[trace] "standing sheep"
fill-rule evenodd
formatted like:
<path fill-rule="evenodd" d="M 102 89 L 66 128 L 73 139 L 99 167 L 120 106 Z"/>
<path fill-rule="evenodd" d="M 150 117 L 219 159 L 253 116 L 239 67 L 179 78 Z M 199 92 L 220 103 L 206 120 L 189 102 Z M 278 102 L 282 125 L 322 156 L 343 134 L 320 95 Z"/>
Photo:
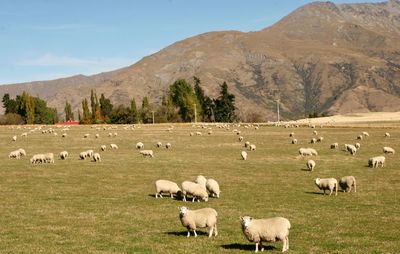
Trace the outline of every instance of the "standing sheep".
<path fill-rule="evenodd" d="M 291 132 L 289 135 L 289 137 L 294 137 L 294 132 Z"/>
<path fill-rule="evenodd" d="M 377 157 L 373 157 L 369 159 L 368 164 L 370 167 L 375 168 L 379 167 L 380 164 L 382 168 L 383 166 L 384 168 L 385 161 L 385 157 L 383 156 L 375 156 Z"/>
<path fill-rule="evenodd" d="M 17 140 L 17 136 L 13 136 L 12 139 L 12 141 L 16 141 Z"/>
<path fill-rule="evenodd" d="M 319 189 L 324 191 L 324 196 L 325 194 L 325 190 L 329 190 L 330 192 L 329 196 L 330 195 L 332 194 L 333 190 L 337 190 L 336 191 L 335 195 L 337 195 L 338 187 L 338 183 L 336 179 L 334 178 L 316 178 L 315 181 L 315 183 Z"/>
<path fill-rule="evenodd" d="M 322 142 L 324 138 L 325 137 L 320 136 L 322 137 L 318 137 L 317 142 Z"/>
<path fill-rule="evenodd" d="M 250 146 L 250 142 L 248 141 L 247 140 L 244 144 L 244 147 L 247 148 Z"/>
<path fill-rule="evenodd" d="M 136 148 L 139 149 L 143 149 L 144 148 L 144 144 L 142 142 L 138 142 L 136 145 Z"/>
<path fill-rule="evenodd" d="M 308 160 L 306 164 L 308 169 L 311 171 L 313 171 L 316 165 L 315 161 L 313 160 Z"/>
<path fill-rule="evenodd" d="M 251 151 L 255 151 L 256 149 L 256 145 L 252 144 L 249 146 L 249 150 Z"/>
<path fill-rule="evenodd" d="M 157 149 L 158 148 L 162 147 L 162 143 L 161 142 L 157 142 L 156 145 Z"/>
<path fill-rule="evenodd" d="M 113 149 L 118 149 L 118 146 L 115 144 L 110 144 L 110 148 Z"/>
<path fill-rule="evenodd" d="M 159 195 L 162 199 L 162 193 L 169 193 L 171 197 L 172 199 L 174 193 L 176 196 L 180 196 L 181 192 L 181 190 L 176 183 L 168 180 L 162 180 L 160 179 L 155 182 L 156 193 L 155 196 L 157 199 Z"/>
<path fill-rule="evenodd" d="M 339 182 L 339 185 L 344 192 L 351 192 L 352 187 L 354 187 L 354 192 L 356 192 L 356 181 L 354 176 L 345 176 L 341 178 Z"/>
<path fill-rule="evenodd" d="M 205 188 L 206 188 L 206 184 L 207 180 L 203 175 L 198 175 L 195 181 L 195 183 L 199 184 Z"/>
<path fill-rule="evenodd" d="M 92 157 L 94 162 L 101 162 L 101 158 L 99 153 L 94 153 Z"/>
<path fill-rule="evenodd" d="M 171 144 L 169 143 L 168 143 L 165 145 L 166 149 L 170 149 L 171 148 Z"/>
<path fill-rule="evenodd" d="M 365 131 L 361 133 L 363 134 L 362 135 L 365 137 L 369 137 L 369 133 Z"/>
<path fill-rule="evenodd" d="M 338 143 L 332 143 L 330 146 L 331 149 L 337 149 L 338 147 Z"/>
<path fill-rule="evenodd" d="M 196 232 L 197 228 L 207 228 L 209 233 L 210 238 L 214 232 L 215 237 L 218 235 L 217 226 L 217 216 L 218 214 L 215 209 L 211 208 L 204 208 L 196 210 L 190 210 L 186 207 L 182 206 L 184 207 L 179 207 L 179 217 L 181 222 L 183 226 L 187 228 L 188 232 L 187 237 L 190 237 L 190 231 L 193 231 L 195 237 L 198 237 Z"/>
<path fill-rule="evenodd" d="M 242 137 L 244 136 L 239 136 L 239 139 L 238 137 L 239 142 L 242 142 L 244 138 Z"/>
<path fill-rule="evenodd" d="M 17 149 L 19 150 L 15 150 L 19 152 L 20 156 L 26 156 L 26 151 L 22 148 Z"/>
<path fill-rule="evenodd" d="M 360 143 L 355 143 L 354 147 L 358 150 L 359 150 L 361 146 Z"/>
<path fill-rule="evenodd" d="M 61 160 L 65 160 L 68 156 L 68 152 L 67 151 L 64 151 L 60 152 L 59 156 Z"/>
<path fill-rule="evenodd" d="M 106 145 L 101 145 L 100 149 L 101 147 L 101 151 L 105 151 L 106 149 Z"/>
<path fill-rule="evenodd" d="M 216 196 L 218 199 L 220 195 L 220 189 L 219 185 L 217 181 L 213 179 L 207 179 L 206 183 L 206 187 L 208 191 L 212 197 Z"/>
<path fill-rule="evenodd" d="M 295 138 L 290 142 L 293 144 L 297 144 L 298 142 L 299 141 Z"/>
<path fill-rule="evenodd" d="M 151 150 L 143 150 L 139 152 L 141 153 L 140 154 L 145 157 L 149 157 L 153 158 L 154 156 L 153 151 Z"/>
<path fill-rule="evenodd" d="M 387 131 L 385 134 L 385 137 L 389 138 L 390 136 L 390 135 Z"/>
<path fill-rule="evenodd" d="M 300 148 L 299 150 L 299 154 L 302 156 L 309 156 L 316 155 L 314 156 L 318 155 L 317 151 L 315 149 L 311 148 Z"/>
<path fill-rule="evenodd" d="M 246 151 L 242 151 L 241 153 L 241 157 L 243 160 L 247 160 L 247 152 Z"/>
<path fill-rule="evenodd" d="M 395 154 L 395 150 L 393 148 L 389 147 L 383 147 L 383 152 L 386 154 Z"/>
<path fill-rule="evenodd" d="M 264 249 L 262 243 L 263 241 L 268 242 L 282 241 L 283 245 L 282 252 L 289 250 L 289 229 L 292 227 L 288 219 L 281 217 L 276 217 L 264 219 L 254 219 L 248 216 L 243 216 L 245 217 L 240 217 L 240 220 L 242 231 L 246 238 L 251 242 L 256 242 L 256 247 L 255 252 L 258 252 L 258 247 L 260 246 L 262 252 Z"/>
<path fill-rule="evenodd" d="M 182 183 L 182 189 L 183 201 L 187 202 L 186 201 L 186 198 L 187 194 L 193 195 L 192 196 L 192 202 L 194 202 L 196 198 L 199 203 L 200 199 L 206 202 L 208 201 L 208 194 L 205 187 L 200 184 L 198 184 L 194 182 L 189 181 L 185 181 L 183 182 Z"/>
<path fill-rule="evenodd" d="M 355 155 L 357 151 L 357 148 L 354 146 L 350 144 L 345 144 L 345 149 L 349 152 L 350 152 L 351 155 Z"/>
<path fill-rule="evenodd" d="M 362 140 L 363 139 L 363 135 L 358 135 L 357 138 L 357 140 Z"/>
<path fill-rule="evenodd" d="M 313 144 L 317 142 L 317 139 L 316 138 L 312 138 L 310 141 L 311 144 Z"/>

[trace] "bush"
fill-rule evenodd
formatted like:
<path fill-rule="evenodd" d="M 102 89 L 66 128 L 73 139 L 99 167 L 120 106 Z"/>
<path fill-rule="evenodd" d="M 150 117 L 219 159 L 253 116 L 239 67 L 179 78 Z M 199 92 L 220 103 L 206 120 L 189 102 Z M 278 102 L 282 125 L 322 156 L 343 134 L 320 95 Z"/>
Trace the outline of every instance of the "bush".
<path fill-rule="evenodd" d="M 18 114 L 14 113 L 9 113 L 0 116 L 0 125 L 16 125 L 25 124 L 25 122 L 23 118 Z"/>

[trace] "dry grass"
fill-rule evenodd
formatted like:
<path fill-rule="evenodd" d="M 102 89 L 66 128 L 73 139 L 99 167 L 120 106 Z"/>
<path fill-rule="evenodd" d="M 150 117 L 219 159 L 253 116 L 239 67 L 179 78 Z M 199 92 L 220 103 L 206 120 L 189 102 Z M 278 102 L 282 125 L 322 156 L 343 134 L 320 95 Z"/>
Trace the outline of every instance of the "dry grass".
<path fill-rule="evenodd" d="M 400 242 L 399 228 L 400 224 L 399 205 L 400 176 L 398 155 L 387 156 L 387 167 L 373 170 L 365 166 L 369 157 L 381 154 L 383 145 L 388 145 L 399 151 L 400 129 L 390 129 L 391 139 L 382 138 L 387 129 L 369 128 L 370 137 L 361 141 L 361 149 L 354 157 L 341 150 L 344 143 L 356 143 L 355 137 L 363 130 L 356 128 L 318 128 L 319 136 L 325 136 L 323 143 L 312 145 L 307 143 L 312 136 L 312 128 L 289 129 L 262 126 L 259 130 L 240 128 L 245 139 L 257 145 L 256 152 L 248 152 L 248 161 L 239 160 L 242 145 L 231 131 L 213 128 L 213 135 L 189 136 L 189 132 L 199 130 L 186 125 L 177 126 L 172 133 L 166 131 L 167 126 L 155 125 L 133 130 L 123 130 L 121 126 L 111 132 L 119 132 L 117 137 L 107 137 L 108 131 L 98 130 L 88 127 L 73 127 L 66 138 L 49 134 L 33 133 L 26 138 L 18 137 L 17 143 L 10 140 L 13 135 L 20 135 L 25 129 L 0 128 L 0 201 L 0 253 L 250 253 L 254 251 L 254 244 L 248 243 L 240 231 L 239 216 L 248 215 L 258 218 L 262 217 L 281 216 L 287 217 L 293 223 L 290 235 L 290 253 L 397 253 Z M 168 198 L 154 199 L 154 181 L 161 178 L 173 180 L 180 184 L 183 180 L 194 179 L 199 173 L 218 180 L 222 190 L 220 199 L 211 198 L 208 203 L 186 203 Z M 212 207 L 218 211 L 219 236 L 210 240 L 203 233 L 197 238 L 186 238 L 186 232 L 179 222 L 177 206 L 186 205 L 191 208 Z M 339 193 L 337 197 L 323 196 L 313 183 L 315 177 L 340 177 L 345 175 L 354 175 L 358 181 L 357 193 Z M 30 165 L 28 161 L 33 153 L 50 152 L 57 154 L 66 149 L 71 155 L 66 161 L 56 160 L 54 165 Z M 77 160 L 79 152 L 91 148 L 98 151 L 101 144 L 117 143 L 119 150 L 102 152 L 102 163 Z M 314 172 L 305 171 L 306 159 L 298 157 L 298 147 L 314 146 L 321 154 L 315 158 L 317 165 Z M 145 142 L 145 147 L 155 150 L 155 158 L 142 158 L 134 147 L 137 141 Z M 29 155 L 19 160 L 7 159 L 8 152 L 23 147 Z M 269 243 L 267 253 L 279 253 L 282 243 Z M 171 142 L 172 150 L 156 149 L 156 141 Z M 291 145 L 288 134 L 294 130 L 299 145 Z M 331 150 L 328 145 L 333 142 L 339 142 L 340 150 Z M 82 138 L 84 133 L 92 134 L 87 140 Z M 94 133 L 100 133 L 100 139 L 94 139 Z"/>

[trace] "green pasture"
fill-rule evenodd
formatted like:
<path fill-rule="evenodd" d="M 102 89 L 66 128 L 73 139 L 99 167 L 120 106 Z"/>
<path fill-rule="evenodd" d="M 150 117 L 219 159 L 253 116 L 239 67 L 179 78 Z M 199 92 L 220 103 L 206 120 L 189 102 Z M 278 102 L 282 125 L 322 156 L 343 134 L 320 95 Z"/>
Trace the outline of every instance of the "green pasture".
<path fill-rule="evenodd" d="M 141 125 L 133 130 L 122 126 L 107 126 L 107 131 L 102 127 L 73 126 L 62 139 L 62 128 L 44 125 L 42 129 L 54 128 L 58 135 L 42 134 L 40 130 L 30 132 L 37 126 L 25 127 L 0 127 L 0 253 L 186 253 L 253 253 L 256 246 L 244 238 L 240 228 L 239 217 L 247 215 L 257 218 L 280 216 L 288 218 L 292 225 L 290 232 L 290 253 L 385 253 L 400 253 L 400 162 L 398 154 L 386 156 L 386 167 L 374 169 L 367 167 L 368 157 L 382 155 L 382 146 L 390 146 L 400 152 L 400 129 L 376 127 L 317 128 L 318 136 L 324 136 L 323 143 L 309 144 L 313 129 L 307 127 L 291 128 L 261 126 L 257 131 L 253 128 L 232 127 L 228 130 L 212 126 L 212 134 L 208 135 L 207 130 L 189 125 L 175 125 L 172 131 L 167 131 L 170 125 Z M 180 183 L 185 180 L 193 180 L 200 174 L 218 181 L 222 190 L 220 199 L 210 198 L 208 202 L 184 202 L 166 197 L 162 199 L 154 199 L 154 182 L 158 179 L 168 179 Z M 179 221 L 178 206 L 184 205 L 192 209 L 211 207 L 218 211 L 218 236 L 209 239 L 203 230 L 198 230 L 199 236 L 186 238 L 186 230 Z M 313 182 L 314 178 L 334 177 L 338 178 L 351 174 L 357 178 L 357 193 L 338 192 L 338 196 L 323 195 Z M 33 154 L 53 152 L 56 156 L 63 150 L 68 150 L 70 157 L 63 161 L 57 158 L 54 164 L 31 165 L 28 161 Z M 314 173 L 306 170 L 306 158 L 301 158 L 298 154 L 299 147 L 314 147 L 320 154 L 313 158 L 317 164 Z M 233 129 L 239 129 L 245 141 L 249 141 L 257 146 L 257 151 L 248 151 L 248 161 L 241 160 L 240 152 L 244 149 Z M 102 159 L 100 163 L 78 160 L 78 154 L 89 148 L 101 153 Z M 155 158 L 142 158 L 135 146 L 138 141 L 144 142 L 145 148 L 154 150 Z M 352 156 L 343 150 L 344 143 L 353 143 L 361 142 L 361 148 L 356 155 Z M 8 159 L 8 153 L 19 148 L 24 148 L 28 155 L 19 159 Z M 267 243 L 266 253 L 280 253 L 282 242 Z M 172 143 L 172 149 L 156 148 L 157 141 Z M 368 131 L 371 136 L 358 142 L 355 138 L 363 131 Z M 294 132 L 299 142 L 296 146 L 291 144 L 290 132 Z M 334 142 L 339 142 L 339 149 L 331 150 L 329 145 Z M 203 136 L 189 136 L 190 132 L 202 131 Z M 119 150 L 109 150 L 110 143 L 118 144 Z M 106 152 L 99 152 L 102 144 L 108 145 Z M 384 138 L 384 132 L 390 132 L 391 138 Z M 109 132 L 119 134 L 115 137 L 108 137 Z M 19 136 L 24 132 L 29 132 L 26 138 Z M 84 133 L 90 133 L 89 138 L 83 139 Z M 18 136 L 17 142 L 11 141 L 14 135 Z M 96 133 L 100 133 L 100 138 L 95 138 Z"/>

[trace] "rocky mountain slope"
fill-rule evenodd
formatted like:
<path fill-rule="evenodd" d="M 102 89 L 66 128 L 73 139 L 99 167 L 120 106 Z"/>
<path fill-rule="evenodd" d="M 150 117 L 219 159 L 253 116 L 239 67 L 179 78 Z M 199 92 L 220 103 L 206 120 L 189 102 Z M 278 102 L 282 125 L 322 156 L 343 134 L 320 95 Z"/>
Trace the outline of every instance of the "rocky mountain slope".
<path fill-rule="evenodd" d="M 224 80 L 228 83 L 230 91 L 236 95 L 238 111 L 243 120 L 248 120 L 249 116 L 260 114 L 263 120 L 276 120 L 275 108 L 276 100 L 280 99 L 281 115 L 286 119 L 302 117 L 311 113 L 326 114 L 378 111 L 400 111 L 400 0 L 391 0 L 383 3 L 353 4 L 334 4 L 330 2 L 315 2 L 299 8 L 272 26 L 260 31 L 246 33 L 235 31 L 211 32 L 192 37 L 175 43 L 145 58 L 133 65 L 116 71 L 90 76 L 76 76 L 57 80 L 0 86 L 0 96 L 7 92 L 14 95 L 24 90 L 45 99 L 61 113 L 66 100 L 70 101 L 76 110 L 84 96 L 89 97 L 91 88 L 110 97 L 113 103 L 128 103 L 132 96 L 138 102 L 147 95 L 152 103 L 157 103 L 170 85 L 178 78 L 185 78 L 191 80 L 193 76 L 200 77 L 205 93 L 212 97 L 217 97 L 220 85 Z"/>

